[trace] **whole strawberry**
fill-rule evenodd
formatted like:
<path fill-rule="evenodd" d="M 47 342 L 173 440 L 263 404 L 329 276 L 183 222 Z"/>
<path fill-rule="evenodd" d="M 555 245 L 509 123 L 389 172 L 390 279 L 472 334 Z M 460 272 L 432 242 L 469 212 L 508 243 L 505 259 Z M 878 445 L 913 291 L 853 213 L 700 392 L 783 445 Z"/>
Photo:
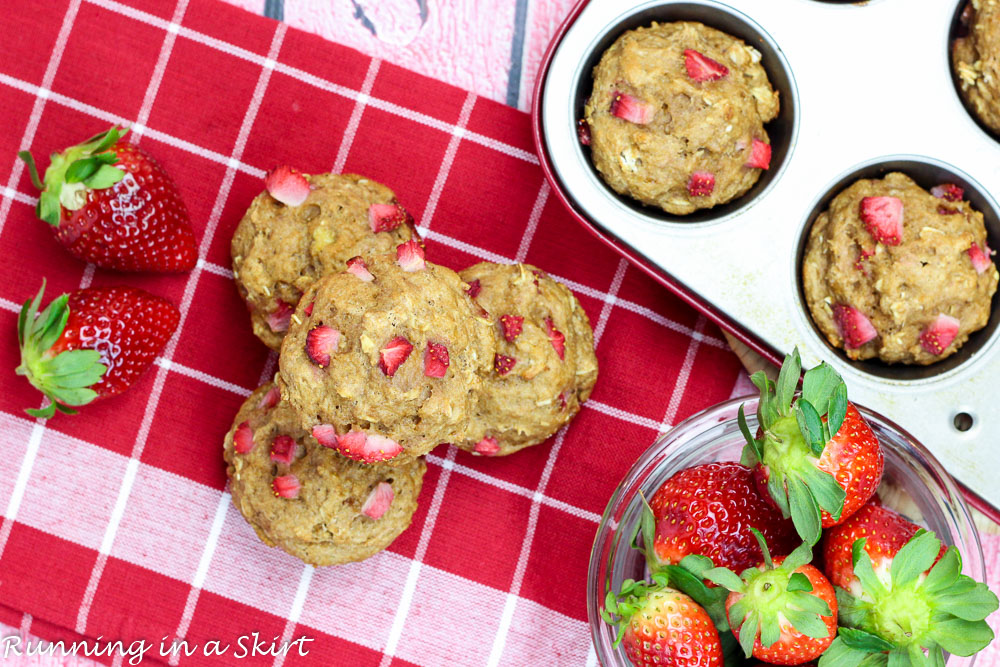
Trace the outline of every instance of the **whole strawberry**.
<path fill-rule="evenodd" d="M 622 645 L 630 661 L 637 667 L 669 665 L 675 667 L 723 667 L 723 653 L 718 632 L 707 612 L 688 596 L 668 586 L 669 581 L 666 572 L 653 575 L 653 583 L 625 581 L 618 597 L 609 592 L 601 613 L 606 622 L 619 628 L 614 646 Z"/>
<path fill-rule="evenodd" d="M 125 271 L 179 272 L 193 269 L 198 257 L 195 239 L 186 208 L 172 180 L 159 164 L 144 149 L 121 140 L 126 131 L 113 126 L 109 131 L 97 135 L 83 143 L 53 154 L 42 183 L 31 154 L 27 151 L 20 152 L 19 157 L 27 164 L 33 183 L 41 192 L 36 211 L 38 217 L 54 227 L 56 237 L 75 257 L 103 268 Z"/>
<path fill-rule="evenodd" d="M 699 464 L 676 473 L 659 488 L 650 501 L 655 523 L 655 537 L 650 566 L 679 563 L 681 559 L 690 554 L 706 555 L 717 565 L 740 571 L 761 562 L 762 553 L 749 528 L 761 531 L 773 553 L 786 554 L 798 544 L 793 525 L 758 493 L 752 481 L 750 468 L 734 462 Z"/>
<path fill-rule="evenodd" d="M 811 545 L 818 541 L 822 528 L 833 526 L 846 520 L 873 496 L 881 480 L 884 463 L 881 447 L 872 429 L 853 405 L 848 402 L 846 386 L 837 372 L 824 362 L 804 374 L 801 396 L 794 397 L 801 370 L 801 361 L 797 349 L 785 358 L 777 382 L 771 382 L 761 371 L 750 378 L 761 392 L 757 415 L 760 427 L 756 437 L 751 434 L 741 406 L 739 413 L 739 424 L 746 440 L 742 462 L 754 468 L 754 480 L 760 493 L 774 501 L 784 517 L 790 516 L 800 537 Z"/>
<path fill-rule="evenodd" d="M 726 601 L 726 612 L 729 624 L 746 657 L 753 657 L 771 664 L 784 665 L 797 665 L 819 657 L 834 641 L 837 627 L 837 602 L 833 586 L 816 567 L 808 563 L 812 558 L 810 546 L 804 543 L 787 556 L 771 559 L 762 535 L 754 531 L 764 555 L 764 561 L 755 568 L 748 568 L 739 576 L 727 568 L 715 568 L 704 573 L 706 578 L 730 591 Z"/>
<path fill-rule="evenodd" d="M 25 302 L 18 321 L 18 336 L 21 352 L 21 363 L 16 370 L 52 401 L 42 410 L 26 409 L 30 416 L 48 418 L 57 410 L 74 415 L 74 408 L 96 400 L 116 395 L 127 389 L 152 363 L 179 324 L 180 312 L 169 301 L 133 287 L 92 287 L 61 295 L 39 313 L 45 287 L 44 283 L 34 299 Z"/>
<path fill-rule="evenodd" d="M 921 529 L 882 507 L 868 505 L 846 523 L 827 531 L 825 549 L 828 573 L 836 585 L 841 627 L 838 637 L 819 661 L 819 667 L 856 667 L 861 664 L 923 667 L 945 664 L 944 651 L 958 656 L 971 656 L 992 642 L 994 634 L 984 619 L 998 608 L 997 597 L 986 585 L 962 574 L 962 560 L 956 546 L 944 547 L 933 533 Z M 844 565 L 847 552 L 850 556 L 850 570 Z"/>

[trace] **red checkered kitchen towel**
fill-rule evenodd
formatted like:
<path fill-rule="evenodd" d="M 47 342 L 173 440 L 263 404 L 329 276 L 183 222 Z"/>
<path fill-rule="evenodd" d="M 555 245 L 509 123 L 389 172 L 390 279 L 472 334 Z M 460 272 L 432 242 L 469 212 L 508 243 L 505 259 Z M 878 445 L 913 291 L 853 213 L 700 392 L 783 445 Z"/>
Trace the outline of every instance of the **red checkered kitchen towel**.
<path fill-rule="evenodd" d="M 586 619 L 586 564 L 599 517 L 618 480 L 660 431 L 743 387 L 741 367 L 714 327 L 579 228 L 551 195 L 534 155 L 526 116 L 512 109 L 211 0 L 39 0 L 0 12 L 0 115 L 0 179 L 0 340 L 0 622 L 55 640 L 121 641 L 134 652 L 98 659 L 126 665 L 144 647 L 142 664 L 491 665 L 580 665 L 594 662 Z M 229 502 L 221 453 L 222 438 L 245 395 L 275 372 L 275 357 L 254 338 L 228 268 L 230 235 L 269 167 L 286 162 L 308 172 L 358 172 L 388 184 L 418 220 L 431 260 L 458 268 L 483 260 L 537 263 L 573 289 L 591 318 L 602 372 L 595 392 L 571 427 L 546 444 L 503 459 L 485 461 L 444 445 L 432 454 L 414 523 L 388 550 L 362 563 L 318 570 L 261 543 Z M 131 138 L 155 154 L 177 181 L 200 239 L 200 263 L 189 275 L 161 276 L 99 272 L 72 259 L 33 215 L 34 192 L 15 152 L 26 147 L 40 157 L 114 124 L 131 125 Z M 129 283 L 170 298 L 182 308 L 181 326 L 151 372 L 123 396 L 47 422 L 28 418 L 22 408 L 39 406 L 37 393 L 11 371 L 19 361 L 14 331 L 19 303 L 36 292 L 44 275 L 53 294 L 92 284 Z M 160 655 L 177 638 L 186 640 L 192 655 Z M 300 640 L 287 656 L 270 654 L 273 642 Z"/>

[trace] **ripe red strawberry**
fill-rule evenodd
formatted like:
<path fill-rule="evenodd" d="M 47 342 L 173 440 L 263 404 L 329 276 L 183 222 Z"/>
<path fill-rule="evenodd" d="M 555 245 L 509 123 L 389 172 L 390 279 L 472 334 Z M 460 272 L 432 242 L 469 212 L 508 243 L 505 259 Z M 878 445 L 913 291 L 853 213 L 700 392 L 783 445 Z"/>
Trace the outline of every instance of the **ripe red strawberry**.
<path fill-rule="evenodd" d="M 792 524 L 759 495 L 753 484 L 750 469 L 736 462 L 698 464 L 674 474 L 656 492 L 650 501 L 655 524 L 654 547 L 649 554 L 651 565 L 677 564 L 690 553 L 709 557 L 717 565 L 740 571 L 761 561 L 762 553 L 749 528 L 760 529 L 773 552 L 783 554 L 790 552 L 798 542 Z"/>
<path fill-rule="evenodd" d="M 709 614 L 690 597 L 668 586 L 669 581 L 665 573 L 657 573 L 652 584 L 627 580 L 617 596 L 609 592 L 601 613 L 603 620 L 618 629 L 614 646 L 622 645 L 629 660 L 637 667 L 651 667 L 665 665 L 673 667 L 723 667 L 723 651 L 718 632 Z"/>
<path fill-rule="evenodd" d="M 715 178 L 714 174 L 704 171 L 696 171 L 691 174 L 687 187 L 690 196 L 707 196 L 711 195 L 714 189 L 715 182 Z"/>
<path fill-rule="evenodd" d="M 403 336 L 397 336 L 388 342 L 380 351 L 379 367 L 386 376 L 392 377 L 395 373 L 400 365 L 407 359 L 413 349 L 413 345 Z"/>
<path fill-rule="evenodd" d="M 277 305 L 275 310 L 268 315 L 266 320 L 269 327 L 272 331 L 278 333 L 287 331 L 294 308 L 289 304 L 281 299 L 277 299 Z"/>
<path fill-rule="evenodd" d="M 365 282 L 370 282 L 374 281 L 374 276 L 370 273 L 364 260 L 360 256 L 356 256 L 346 261 L 346 271 Z"/>
<path fill-rule="evenodd" d="M 470 298 L 476 298 L 479 294 L 482 288 L 481 283 L 479 279 L 475 279 L 468 284 L 466 291 Z"/>
<path fill-rule="evenodd" d="M 495 353 L 494 364 L 495 371 L 502 376 L 507 374 L 512 370 L 515 365 L 517 360 L 515 358 Z"/>
<path fill-rule="evenodd" d="M 771 158 L 772 149 L 771 145 L 756 138 L 752 140 L 750 159 L 745 163 L 745 167 L 768 170 Z"/>
<path fill-rule="evenodd" d="M 27 165 L 32 181 L 41 192 L 36 211 L 39 218 L 53 226 L 57 240 L 76 257 L 104 268 L 126 271 L 178 272 L 191 270 L 197 262 L 198 253 L 187 210 L 172 180 L 163 168 L 143 149 L 121 139 L 126 131 L 113 127 L 81 144 L 53 154 L 43 182 L 39 177 L 33 158 L 27 150 L 18 154 Z"/>
<path fill-rule="evenodd" d="M 254 448 L 256 443 L 253 438 L 253 432 L 248 420 L 239 424 L 234 434 L 234 449 L 236 453 L 243 454 L 249 453 Z"/>
<path fill-rule="evenodd" d="M 990 258 L 990 249 L 986 245 L 985 250 L 976 243 L 972 243 L 967 251 L 969 255 L 972 265 L 978 274 L 982 274 L 991 266 L 992 262 Z"/>
<path fill-rule="evenodd" d="M 280 390 L 279 388 L 275 383 L 261 399 L 258 404 L 258 409 L 270 409 L 276 406 L 280 400 Z"/>
<path fill-rule="evenodd" d="M 684 50 L 685 66 L 689 77 L 695 81 L 702 82 L 717 80 L 726 77 L 729 71 L 727 67 L 697 51 L 692 49 Z"/>
<path fill-rule="evenodd" d="M 279 435 L 273 440 L 270 455 L 270 460 L 277 463 L 291 464 L 295 457 L 297 445 L 294 439 L 287 435 Z"/>
<path fill-rule="evenodd" d="M 737 574 L 727 568 L 716 568 L 703 573 L 706 578 L 730 591 L 725 603 L 727 619 L 733 634 L 738 640 L 746 658 L 753 657 L 771 664 L 796 665 L 818 658 L 833 642 L 837 631 L 837 600 L 833 586 L 816 567 L 808 563 L 813 555 L 808 544 L 802 544 L 786 557 L 771 558 L 760 532 L 753 531 L 765 556 L 762 563 Z"/>
<path fill-rule="evenodd" d="M 801 360 L 797 348 L 785 358 L 776 384 L 770 381 L 763 372 L 756 373 L 750 378 L 762 392 L 757 415 L 760 427 L 756 438 L 751 435 L 741 407 L 739 411 L 739 423 L 747 442 L 742 461 L 754 467 L 754 481 L 760 493 L 769 496 L 780 509 L 783 516 L 791 516 L 798 535 L 811 546 L 819 539 L 821 528 L 833 526 L 846 520 L 871 498 L 881 480 L 884 462 L 881 447 L 872 429 L 853 405 L 848 402 L 846 386 L 835 369 L 824 363 L 805 372 L 801 397 L 794 397 L 801 370 Z"/>
<path fill-rule="evenodd" d="M 624 120 L 637 124 L 644 125 L 650 123 L 655 115 L 656 109 L 654 105 L 631 95 L 617 91 L 613 91 L 610 107 L 610 113 L 615 116 Z"/>
<path fill-rule="evenodd" d="M 944 314 L 938 314 L 934 321 L 923 330 L 919 338 L 921 345 L 928 353 L 935 355 L 942 355 L 955 339 L 960 329 L 960 322 L 957 318 Z"/>
<path fill-rule="evenodd" d="M 92 287 L 61 295 L 38 314 L 45 288 L 45 282 L 34 299 L 24 302 L 18 322 L 18 335 L 21 352 L 21 363 L 15 370 L 51 400 L 51 404 L 42 410 L 27 409 L 30 416 L 50 418 L 57 409 L 68 414 L 76 413 L 72 408 L 124 392 L 149 367 L 166 344 L 179 323 L 180 313 L 169 301 L 133 287 Z"/>
<path fill-rule="evenodd" d="M 365 463 L 378 463 L 393 458 L 402 452 L 402 447 L 396 442 L 386 437 L 361 431 L 353 430 L 339 436 L 331 425 L 319 424 L 312 429 L 312 436 L 322 445 L 336 450 L 346 457 Z"/>
<path fill-rule="evenodd" d="M 833 317 L 834 321 L 847 349 L 856 349 L 876 338 L 879 334 L 869 319 L 859 310 L 844 304 L 834 304 L 833 309 Z"/>
<path fill-rule="evenodd" d="M 481 439 L 475 446 L 474 449 L 476 453 L 485 456 L 495 456 L 499 451 L 499 447 L 498 442 L 495 438 L 486 436 Z"/>
<path fill-rule="evenodd" d="M 305 202 L 310 192 L 310 185 L 306 177 L 289 166 L 283 165 L 277 167 L 267 174 L 265 181 L 265 188 L 274 199 L 288 206 L 298 206 Z"/>
<path fill-rule="evenodd" d="M 565 335 L 554 327 L 554 324 L 552 318 L 546 318 L 544 322 L 546 331 L 550 342 L 559 358 L 563 361 L 565 354 Z"/>
<path fill-rule="evenodd" d="M 272 481 L 272 491 L 275 496 L 288 499 L 294 499 L 298 497 L 301 487 L 299 480 L 295 475 L 291 474 L 275 477 Z"/>
<path fill-rule="evenodd" d="M 391 485 L 387 482 L 379 482 L 371 491 L 362 506 L 361 513 L 374 520 L 380 519 L 390 507 L 394 499 L 394 491 Z"/>
<path fill-rule="evenodd" d="M 306 335 L 306 352 L 311 362 L 322 368 L 328 367 L 332 359 L 332 354 L 336 352 L 341 334 L 338 330 L 328 326 L 323 325 L 312 328 Z"/>
<path fill-rule="evenodd" d="M 397 246 L 397 264 L 406 272 L 412 272 L 424 269 L 426 265 L 424 259 L 425 255 L 424 250 L 416 239 L 412 239 Z"/>
<path fill-rule="evenodd" d="M 964 194 L 964 189 L 957 185 L 952 183 L 944 183 L 933 187 L 930 191 L 933 196 L 944 199 L 948 201 L 962 201 Z"/>
<path fill-rule="evenodd" d="M 860 206 L 860 215 L 868 230 L 875 241 L 887 245 L 898 245 L 902 242 L 903 232 L 903 204 L 901 200 L 894 196 L 863 197 Z"/>
<path fill-rule="evenodd" d="M 412 216 L 397 202 L 393 201 L 392 203 L 384 204 L 373 204 L 369 207 L 368 214 L 371 231 L 376 233 L 393 230 L 405 223 L 412 225 L 413 221 Z"/>
<path fill-rule="evenodd" d="M 829 660 L 850 667 L 858 665 L 872 653 L 879 653 L 877 664 L 915 665 L 944 665 L 942 650 L 960 656 L 970 656 L 988 645 L 994 635 L 984 619 L 998 608 L 997 596 L 983 584 L 961 574 L 963 560 L 955 546 L 945 548 L 933 533 L 923 530 L 884 507 L 868 504 L 845 523 L 826 532 L 824 548 L 827 574 L 836 586 L 841 628 L 840 635 L 828 651 Z"/>
<path fill-rule="evenodd" d="M 440 378 L 444 377 L 450 364 L 450 359 L 447 347 L 443 344 L 428 342 L 427 348 L 425 352 L 424 367 L 424 376 Z"/>
<path fill-rule="evenodd" d="M 499 318 L 504 337 L 508 342 L 513 343 L 520 334 L 522 330 L 524 318 L 521 316 L 506 314 Z"/>
<path fill-rule="evenodd" d="M 589 146 L 591 143 L 591 133 L 589 123 L 584 119 L 579 119 L 577 122 L 577 133 L 580 143 L 585 146 Z"/>

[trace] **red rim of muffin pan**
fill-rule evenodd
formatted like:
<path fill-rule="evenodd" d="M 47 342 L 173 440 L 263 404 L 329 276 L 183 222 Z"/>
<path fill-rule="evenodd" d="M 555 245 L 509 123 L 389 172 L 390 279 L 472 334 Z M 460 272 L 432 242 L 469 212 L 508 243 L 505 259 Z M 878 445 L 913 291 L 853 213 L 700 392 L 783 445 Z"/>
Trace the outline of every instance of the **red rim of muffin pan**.
<path fill-rule="evenodd" d="M 903 171 L 925 188 L 951 181 L 965 188 L 966 198 L 985 216 L 991 248 L 1000 248 L 1000 214 L 989 190 L 1000 191 L 1000 144 L 966 109 L 951 71 L 949 47 L 960 28 L 958 18 L 966 0 L 955 5 L 934 0 L 882 0 L 860 4 L 801 0 L 769 4 L 753 0 L 696 0 L 619 3 L 583 0 L 574 8 L 551 42 L 537 78 L 532 110 L 533 132 L 540 163 L 557 197 L 589 232 L 773 363 L 797 344 L 807 365 L 829 360 L 844 375 L 856 401 L 902 424 L 934 453 L 962 486 L 968 502 L 1000 521 L 1000 488 L 990 476 L 1000 465 L 1000 403 L 993 398 L 1000 386 L 1000 292 L 993 298 L 990 322 L 951 357 L 926 367 L 852 361 L 829 345 L 810 319 L 801 292 L 800 263 L 809 226 L 834 196 L 858 178 L 878 178 L 893 170 Z M 764 67 L 782 102 L 779 117 L 765 126 L 774 145 L 771 167 L 748 193 L 730 203 L 687 216 L 671 216 L 610 191 L 591 164 L 589 150 L 578 142 L 575 123 L 591 90 L 591 69 L 622 32 L 658 21 L 696 20 L 743 39 L 762 53 Z M 912 53 L 911 71 L 899 68 L 899 53 Z M 883 69 L 893 62 L 891 77 Z"/>

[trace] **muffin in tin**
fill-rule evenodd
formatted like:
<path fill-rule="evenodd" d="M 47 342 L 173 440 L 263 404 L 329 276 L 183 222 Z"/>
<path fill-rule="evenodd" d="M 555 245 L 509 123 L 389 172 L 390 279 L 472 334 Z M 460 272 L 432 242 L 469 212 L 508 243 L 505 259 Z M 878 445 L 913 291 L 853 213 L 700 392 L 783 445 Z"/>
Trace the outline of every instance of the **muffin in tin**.
<path fill-rule="evenodd" d="M 771 147 L 765 124 L 779 115 L 779 94 L 773 88 L 762 65 L 760 52 L 737 38 L 698 22 L 657 23 L 623 33 L 603 55 L 593 72 L 594 86 L 584 110 L 582 135 L 589 144 L 594 165 L 612 190 L 672 214 L 683 215 L 728 202 L 747 192 L 770 165 Z"/>
<path fill-rule="evenodd" d="M 817 327 L 833 346 L 843 348 L 848 357 L 855 360 L 879 359 L 883 362 L 928 365 L 954 354 L 972 333 L 987 325 L 999 275 L 991 256 L 983 216 L 964 200 L 962 188 L 952 183 L 939 184 L 928 192 L 903 173 L 893 172 L 880 179 L 860 179 L 837 195 L 817 218 L 809 234 L 802 267 L 803 286 L 808 309 Z"/>
<path fill-rule="evenodd" d="M 960 19 L 959 35 L 952 45 L 952 65 L 958 80 L 960 93 L 968 106 L 983 123 L 995 133 L 1000 134 L 1000 5 L 994 0 L 971 0 L 963 9 Z"/>

